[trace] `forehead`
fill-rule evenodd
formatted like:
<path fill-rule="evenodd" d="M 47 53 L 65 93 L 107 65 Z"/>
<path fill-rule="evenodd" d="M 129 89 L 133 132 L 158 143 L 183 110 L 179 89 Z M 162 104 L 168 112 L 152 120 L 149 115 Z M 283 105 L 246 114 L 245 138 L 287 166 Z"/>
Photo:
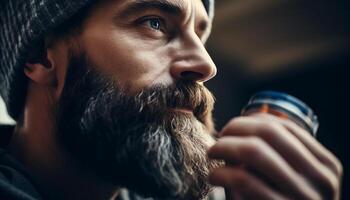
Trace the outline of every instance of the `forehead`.
<path fill-rule="evenodd" d="M 138 6 L 139 9 L 160 8 L 166 11 L 174 13 L 172 14 L 180 15 L 184 17 L 189 17 L 193 15 L 197 18 L 208 21 L 209 19 L 207 12 L 202 1 L 203 0 L 118 0 L 118 5 L 121 9 L 130 7 L 131 6 Z"/>
<path fill-rule="evenodd" d="M 120 4 L 125 5 L 129 3 L 151 3 L 149 4 L 156 3 L 162 3 L 176 6 L 177 7 L 182 8 L 184 11 L 192 6 L 195 6 L 202 5 L 204 9 L 204 5 L 202 1 L 203 0 L 116 0 L 113 2 L 117 2 Z"/>

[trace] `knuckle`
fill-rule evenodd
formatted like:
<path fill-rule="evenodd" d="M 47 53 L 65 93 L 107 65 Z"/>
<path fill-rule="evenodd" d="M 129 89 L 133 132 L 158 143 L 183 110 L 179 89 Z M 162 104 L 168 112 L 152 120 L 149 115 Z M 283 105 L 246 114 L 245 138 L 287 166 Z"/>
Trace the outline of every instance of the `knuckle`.
<path fill-rule="evenodd" d="M 262 122 L 260 129 L 261 129 L 262 134 L 267 135 L 271 135 L 272 133 L 276 133 L 276 132 L 281 130 L 282 125 L 276 122 L 272 121 L 265 121 L 267 122 Z"/>
<path fill-rule="evenodd" d="M 234 133 L 242 128 L 242 124 L 246 124 L 249 120 L 249 118 L 245 116 L 241 116 L 233 118 L 225 125 L 220 134 L 221 136 L 234 135 Z"/>
<path fill-rule="evenodd" d="M 284 129 L 283 125 L 277 122 L 271 121 L 262 121 L 257 128 L 256 132 L 256 136 L 257 135 L 263 138 L 264 140 L 269 141 L 274 140 L 277 136 L 278 138 L 278 134 L 280 134 L 280 132 L 284 130 Z"/>
<path fill-rule="evenodd" d="M 263 140 L 257 137 L 249 137 L 245 146 L 243 147 L 242 152 L 243 156 L 245 156 L 250 159 L 258 157 L 261 153 L 262 155 L 263 149 L 264 149 L 266 145 L 263 141 Z"/>
<path fill-rule="evenodd" d="M 263 147 L 264 143 L 265 142 L 261 141 L 263 140 L 257 137 L 250 137 L 248 141 L 249 146 L 258 148 L 260 148 L 256 150 L 260 150 L 261 147 Z"/>
<path fill-rule="evenodd" d="M 232 119 L 226 124 L 225 129 L 227 129 L 229 127 L 231 127 L 235 125 L 237 120 L 239 119 L 236 119 L 240 117 L 235 118 Z"/>
<path fill-rule="evenodd" d="M 220 134 L 220 136 L 225 136 L 230 135 L 230 134 L 235 128 L 239 122 L 241 117 L 237 117 L 232 119 L 223 127 L 223 128 Z"/>
<path fill-rule="evenodd" d="M 334 163 L 334 165 L 335 171 L 338 177 L 342 177 L 343 175 L 343 168 L 342 164 L 339 159 L 335 158 Z"/>
<path fill-rule="evenodd" d="M 240 117 L 236 117 L 232 119 L 227 123 L 227 127 L 232 127 L 236 126 L 236 124 L 240 123 L 246 119 L 246 117 L 242 116 L 238 116 Z"/>

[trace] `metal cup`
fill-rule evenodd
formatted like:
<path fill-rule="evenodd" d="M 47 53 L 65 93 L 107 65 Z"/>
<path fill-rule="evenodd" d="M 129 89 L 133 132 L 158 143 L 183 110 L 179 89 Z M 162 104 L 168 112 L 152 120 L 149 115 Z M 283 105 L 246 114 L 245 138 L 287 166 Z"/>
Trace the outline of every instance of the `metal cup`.
<path fill-rule="evenodd" d="M 319 126 L 319 123 L 317 117 L 309 106 L 308 106 L 300 100 L 292 96 L 285 93 L 278 92 L 272 91 L 263 91 L 253 95 L 246 106 L 242 110 L 242 115 L 244 116 L 259 112 L 260 113 L 267 113 L 283 118 L 293 121 L 300 126 L 306 130 L 315 137 Z"/>

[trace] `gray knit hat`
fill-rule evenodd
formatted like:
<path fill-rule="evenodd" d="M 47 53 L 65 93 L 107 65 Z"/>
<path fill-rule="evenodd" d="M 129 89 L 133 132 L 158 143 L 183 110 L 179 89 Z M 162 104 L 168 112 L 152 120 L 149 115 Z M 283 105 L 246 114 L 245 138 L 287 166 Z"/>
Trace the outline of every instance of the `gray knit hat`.
<path fill-rule="evenodd" d="M 96 0 L 0 0 L 0 87 L 0 94 L 6 103 L 9 115 L 15 119 L 17 119 L 24 105 L 26 90 L 26 84 L 27 80 L 24 75 L 23 70 L 24 63 L 30 49 L 32 49 L 34 44 L 41 40 L 44 35 L 58 26 L 81 9 Z M 202 0 L 205 7 L 211 19 L 212 18 L 214 9 L 214 0 Z"/>

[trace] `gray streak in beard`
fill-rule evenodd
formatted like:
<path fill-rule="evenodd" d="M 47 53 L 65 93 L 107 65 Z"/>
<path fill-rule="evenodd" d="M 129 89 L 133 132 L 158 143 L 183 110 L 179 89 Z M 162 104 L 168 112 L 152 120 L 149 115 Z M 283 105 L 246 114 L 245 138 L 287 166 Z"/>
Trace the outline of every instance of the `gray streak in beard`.
<path fill-rule="evenodd" d="M 85 165 L 102 178 L 122 187 L 126 187 L 138 193 L 158 199 L 177 199 L 196 200 L 206 195 L 209 188 L 206 178 L 210 169 L 218 165 L 208 160 L 205 152 L 212 138 L 207 131 L 211 120 L 211 109 L 214 101 L 209 92 L 204 87 L 192 82 L 179 82 L 171 86 L 157 86 L 141 91 L 138 95 L 132 96 L 126 95 L 126 90 L 118 88 L 114 81 L 92 70 L 97 68 L 84 55 L 73 59 L 69 68 L 66 82 L 58 108 L 57 122 L 58 126 L 58 136 L 63 146 Z M 168 108 L 189 107 L 195 110 L 195 117 L 191 114 L 173 112 Z"/>
<path fill-rule="evenodd" d="M 142 137 L 143 142 L 147 144 L 145 151 L 145 153 L 149 155 L 146 157 L 154 157 L 155 161 L 151 163 L 154 169 L 159 169 L 158 174 L 154 173 L 154 171 L 150 173 L 147 168 L 144 168 L 144 171 L 149 173 L 149 176 L 153 176 L 157 181 L 159 185 L 166 184 L 171 184 L 175 191 L 171 191 L 174 193 L 174 196 L 179 196 L 180 193 L 186 189 L 183 184 L 179 174 L 173 162 L 177 159 L 173 156 L 171 151 L 172 147 L 172 142 L 170 136 L 166 132 L 163 127 L 156 127 L 149 130 L 148 134 L 144 134 L 143 139 Z M 157 179 L 157 177 L 164 177 L 161 179 Z M 145 160 L 144 162 L 150 162 Z"/>

